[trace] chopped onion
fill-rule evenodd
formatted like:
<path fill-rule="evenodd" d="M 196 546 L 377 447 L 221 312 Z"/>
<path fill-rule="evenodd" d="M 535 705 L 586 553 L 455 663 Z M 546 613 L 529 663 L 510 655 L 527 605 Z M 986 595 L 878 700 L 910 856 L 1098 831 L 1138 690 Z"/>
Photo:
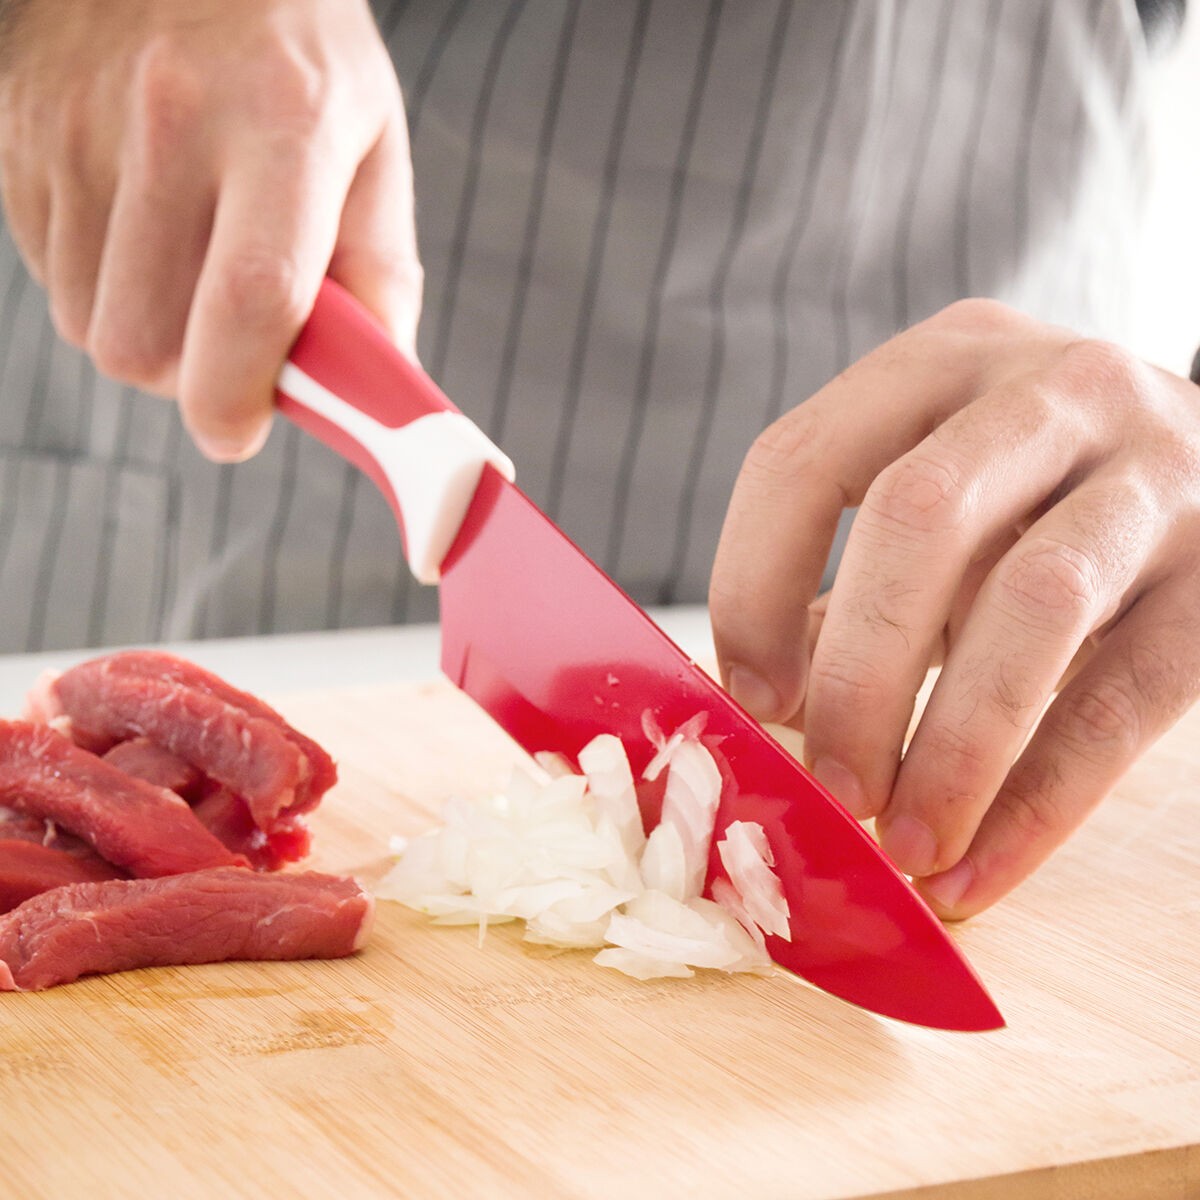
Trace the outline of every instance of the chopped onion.
<path fill-rule="evenodd" d="M 619 834 L 627 855 L 635 861 L 641 853 L 646 840 L 632 773 L 625 751 L 619 740 L 614 735 L 599 735 L 586 745 L 579 755 L 580 765 L 586 777 L 588 789 L 599 812 L 609 817 Z"/>
<path fill-rule="evenodd" d="M 611 947 L 601 951 L 595 956 L 593 961 L 602 966 L 612 967 L 621 971 L 625 974 L 644 981 L 662 977 L 692 978 L 695 973 L 683 964 L 654 958 L 627 948 Z"/>
<path fill-rule="evenodd" d="M 739 893 L 729 880 L 718 876 L 713 882 L 711 889 L 714 902 L 733 917 L 761 951 L 765 954 L 765 938 L 762 931 L 747 911 Z"/>
<path fill-rule="evenodd" d="M 533 756 L 538 765 L 552 778 L 575 774 L 568 758 L 559 752 L 551 751 L 539 751 Z"/>
<path fill-rule="evenodd" d="M 643 771 L 643 779 L 651 782 L 657 779 L 663 768 L 669 763 L 677 749 L 686 742 L 697 741 L 707 724 L 708 713 L 704 712 L 697 713 L 682 724 L 668 737 L 663 733 L 652 710 L 647 709 L 643 715 L 642 722 L 644 735 L 658 751 Z"/>
<path fill-rule="evenodd" d="M 713 968 L 728 968 L 738 959 L 737 953 L 723 941 L 711 937 L 691 938 L 651 927 L 642 922 L 617 913 L 610 920 L 606 936 L 609 942 L 657 960 L 685 965 Z"/>
<path fill-rule="evenodd" d="M 682 837 L 676 824 L 664 820 L 650 833 L 641 860 L 641 874 L 647 888 L 658 890 L 681 902 L 688 897 L 688 866 Z"/>
<path fill-rule="evenodd" d="M 564 948 L 600 948 L 594 961 L 641 979 L 692 976 L 692 968 L 764 972 L 772 970 L 757 922 L 780 919 L 759 874 L 765 870 L 770 880 L 769 847 L 759 826 L 745 826 L 734 834 L 730 880 L 714 880 L 714 897 L 728 906 L 701 898 L 722 784 L 720 769 L 699 739 L 707 714 L 697 714 L 667 737 L 648 712 L 643 725 L 657 751 L 645 777 L 667 771 L 660 824 L 646 837 L 632 773 L 623 745 L 613 735 L 600 735 L 579 752 L 580 775 L 558 754 L 539 755 L 541 774 L 516 771 L 505 792 L 472 802 L 454 798 L 443 806 L 441 827 L 417 838 L 393 840 L 398 862 L 376 891 L 379 898 L 400 900 L 441 924 L 477 924 L 481 941 L 490 923 L 524 920 L 526 941 Z"/>
<path fill-rule="evenodd" d="M 607 918 L 587 923 L 566 920 L 548 911 L 526 922 L 524 938 L 528 942 L 573 949 L 598 948 L 606 945 Z"/>
<path fill-rule="evenodd" d="M 661 823 L 675 825 L 683 846 L 685 865 L 685 881 L 682 899 L 698 896 L 702 890 L 707 870 L 712 834 L 722 786 L 720 771 L 708 750 L 697 741 L 684 741 L 672 753 L 664 794 Z"/>
<path fill-rule="evenodd" d="M 772 869 L 774 857 L 762 827 L 756 823 L 737 821 L 730 823 L 718 845 L 718 851 L 731 883 L 739 895 L 745 911 L 763 931 L 790 941 L 789 911 L 780 880 Z"/>

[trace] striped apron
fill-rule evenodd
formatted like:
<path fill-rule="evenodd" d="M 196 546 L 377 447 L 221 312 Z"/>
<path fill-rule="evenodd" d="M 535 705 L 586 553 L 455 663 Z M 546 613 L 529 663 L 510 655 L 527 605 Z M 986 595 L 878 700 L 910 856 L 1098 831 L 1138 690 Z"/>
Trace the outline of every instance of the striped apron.
<path fill-rule="evenodd" d="M 1133 0 L 378 0 L 375 11 L 404 88 L 413 141 L 419 245 L 428 278 L 419 354 L 440 385 L 514 458 L 521 486 L 642 603 L 702 602 L 727 499 L 746 449 L 762 427 L 882 340 L 963 295 L 988 295 L 1085 333 L 1121 340 L 1145 167 L 1142 124 L 1149 50 Z M 41 291 L 28 279 L 6 233 L 0 236 L 0 650 L 11 651 L 396 623 L 436 617 L 436 592 L 410 581 L 389 509 L 363 476 L 282 420 L 256 459 L 236 466 L 207 464 L 188 443 L 173 406 L 98 377 L 84 357 L 55 338 Z"/>

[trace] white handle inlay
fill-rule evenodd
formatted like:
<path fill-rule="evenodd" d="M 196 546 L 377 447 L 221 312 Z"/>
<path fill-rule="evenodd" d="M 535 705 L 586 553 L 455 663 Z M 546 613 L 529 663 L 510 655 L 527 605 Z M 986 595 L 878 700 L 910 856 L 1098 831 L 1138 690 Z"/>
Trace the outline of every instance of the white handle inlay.
<path fill-rule="evenodd" d="M 282 369 L 278 383 L 280 390 L 347 433 L 376 460 L 395 493 L 404 521 L 409 566 L 420 583 L 437 583 L 442 563 L 460 529 L 485 464 L 490 463 L 510 482 L 516 474 L 511 460 L 463 413 L 430 413 L 396 429 L 385 426 L 324 387 L 289 361 Z"/>

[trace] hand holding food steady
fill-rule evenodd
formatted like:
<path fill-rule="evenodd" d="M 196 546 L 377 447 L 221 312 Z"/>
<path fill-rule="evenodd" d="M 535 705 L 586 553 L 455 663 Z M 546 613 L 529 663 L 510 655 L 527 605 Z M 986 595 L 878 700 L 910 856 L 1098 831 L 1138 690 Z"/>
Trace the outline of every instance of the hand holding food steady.
<path fill-rule="evenodd" d="M 862 359 L 763 433 L 748 455 L 731 501 L 713 573 L 711 607 L 718 656 L 727 686 L 756 716 L 804 728 L 808 761 L 821 781 L 858 817 L 877 816 L 883 845 L 943 917 L 965 917 L 990 905 L 1021 881 L 1065 839 L 1138 756 L 1200 696 L 1200 389 L 1113 346 L 1038 323 L 993 302 L 965 300 L 905 332 Z M 817 601 L 818 585 L 839 514 L 861 504 L 831 593 Z M 931 664 L 945 663 L 906 753 L 903 746 L 916 695 Z"/>
<path fill-rule="evenodd" d="M 0 58 L 0 186 L 12 233 L 33 274 L 47 287 L 56 327 L 68 341 L 86 349 L 105 374 L 178 399 L 185 422 L 204 453 L 217 460 L 243 459 L 258 450 L 270 425 L 274 379 L 328 272 L 370 308 L 404 349 L 413 351 L 422 282 L 413 229 L 411 163 L 398 82 L 365 0 L 21 0 L 3 13 Z"/>

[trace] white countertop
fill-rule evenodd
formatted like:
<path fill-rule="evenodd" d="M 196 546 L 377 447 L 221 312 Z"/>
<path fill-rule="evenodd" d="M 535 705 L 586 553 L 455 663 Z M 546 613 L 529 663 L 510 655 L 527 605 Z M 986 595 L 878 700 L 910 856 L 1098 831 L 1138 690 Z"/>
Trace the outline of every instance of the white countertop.
<path fill-rule="evenodd" d="M 203 666 L 244 690 L 263 695 L 370 684 L 431 679 L 439 676 L 439 635 L 436 624 L 170 643 L 163 647 Z M 26 691 L 45 669 L 61 669 L 104 652 L 95 648 L 0 656 L 0 717 L 19 716 Z M 706 608 L 684 606 L 650 610 L 650 615 L 693 658 L 710 661 L 714 655 Z"/>

